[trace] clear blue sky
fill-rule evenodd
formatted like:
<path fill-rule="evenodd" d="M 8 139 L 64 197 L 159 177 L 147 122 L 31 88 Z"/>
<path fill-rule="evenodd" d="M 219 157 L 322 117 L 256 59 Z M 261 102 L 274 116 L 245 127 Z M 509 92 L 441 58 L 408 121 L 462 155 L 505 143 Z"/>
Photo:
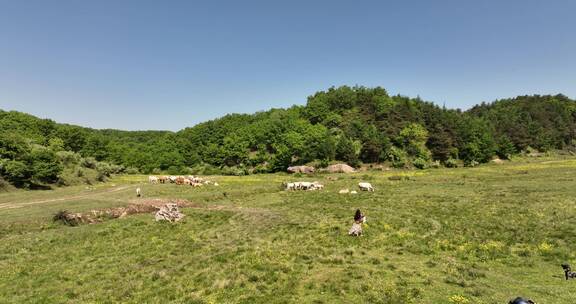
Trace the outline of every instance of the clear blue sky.
<path fill-rule="evenodd" d="M 50 1 L 0 1 L 0 109 L 19 110 L 58 121 L 99 128 L 176 130 L 232 112 L 250 112 L 305 103 L 307 96 L 331 86 L 348 85 L 383 86 L 391 93 L 415 96 L 451 107 L 467 108 L 475 103 L 524 94 L 562 93 L 576 98 L 576 0 L 409 1 L 192 1 Z"/>

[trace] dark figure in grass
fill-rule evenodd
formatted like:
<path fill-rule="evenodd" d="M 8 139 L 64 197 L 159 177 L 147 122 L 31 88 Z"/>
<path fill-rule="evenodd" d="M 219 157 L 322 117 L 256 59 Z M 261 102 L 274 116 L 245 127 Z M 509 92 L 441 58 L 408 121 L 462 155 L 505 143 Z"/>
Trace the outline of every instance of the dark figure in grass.
<path fill-rule="evenodd" d="M 573 272 L 569 264 L 563 264 L 561 265 L 565 273 L 565 277 L 567 281 L 568 280 L 572 278 L 576 278 L 576 272 Z"/>
<path fill-rule="evenodd" d="M 509 304 L 534 304 L 536 303 L 531 300 L 527 300 L 520 297 L 518 297 L 513 300 L 510 301 Z"/>
<path fill-rule="evenodd" d="M 354 217 L 354 222 L 350 230 L 349 231 L 349 235 L 354 236 L 358 236 L 362 235 L 363 231 L 362 230 L 362 224 L 366 222 L 366 218 L 364 214 L 359 210 L 361 209 L 357 209 L 355 214 Z"/>

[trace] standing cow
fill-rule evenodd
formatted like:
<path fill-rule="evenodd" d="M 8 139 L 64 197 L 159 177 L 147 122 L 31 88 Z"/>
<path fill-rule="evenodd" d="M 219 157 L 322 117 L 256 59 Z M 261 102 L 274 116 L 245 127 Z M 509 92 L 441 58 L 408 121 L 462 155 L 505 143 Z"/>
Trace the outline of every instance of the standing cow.
<path fill-rule="evenodd" d="M 360 182 L 358 185 L 361 191 L 367 191 L 374 192 L 374 188 L 373 187 L 370 183 L 364 182 Z"/>

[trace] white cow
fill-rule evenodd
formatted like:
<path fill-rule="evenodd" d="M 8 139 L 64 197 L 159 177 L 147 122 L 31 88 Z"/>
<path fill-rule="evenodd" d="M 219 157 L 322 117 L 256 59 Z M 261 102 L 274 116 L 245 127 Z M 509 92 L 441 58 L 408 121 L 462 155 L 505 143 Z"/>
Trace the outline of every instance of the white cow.
<path fill-rule="evenodd" d="M 373 186 L 369 183 L 365 182 L 360 182 L 358 185 L 360 189 L 360 190 L 365 191 L 369 191 L 373 192 L 374 190 Z"/>
<path fill-rule="evenodd" d="M 313 189 L 311 190 L 322 190 L 324 187 L 324 185 L 319 183 L 320 182 L 314 181 L 312 184 Z"/>
<path fill-rule="evenodd" d="M 154 176 L 149 176 L 149 183 L 153 184 L 157 184 L 158 182 L 158 177 Z"/>
<path fill-rule="evenodd" d="M 296 183 L 289 182 L 291 183 L 286 183 L 285 190 L 295 190 L 296 185 L 294 184 Z"/>
<path fill-rule="evenodd" d="M 136 188 L 136 193 L 137 197 L 141 197 L 141 190 L 138 186 L 138 188 Z"/>
<path fill-rule="evenodd" d="M 195 183 L 203 183 L 204 181 L 204 179 L 197 176 L 195 177 L 194 177 L 190 180 L 193 181 Z"/>

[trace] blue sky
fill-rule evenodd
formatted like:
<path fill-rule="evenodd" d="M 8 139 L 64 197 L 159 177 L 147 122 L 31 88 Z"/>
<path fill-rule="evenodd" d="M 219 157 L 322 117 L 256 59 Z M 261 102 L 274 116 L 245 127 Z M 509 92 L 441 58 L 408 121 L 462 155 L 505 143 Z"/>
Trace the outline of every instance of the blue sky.
<path fill-rule="evenodd" d="M 331 86 L 348 85 L 383 86 L 392 94 L 415 96 L 451 107 L 467 108 L 476 103 L 524 94 L 562 93 L 576 98 L 576 0 L 547 0 L 469 1 L 465 0 L 413 1 L 202 1 L 8 1 L 0 0 L 0 109 L 17 110 L 63 122 L 98 128 L 178 130 L 232 112 L 250 112 L 305 103 L 307 96 Z"/>

